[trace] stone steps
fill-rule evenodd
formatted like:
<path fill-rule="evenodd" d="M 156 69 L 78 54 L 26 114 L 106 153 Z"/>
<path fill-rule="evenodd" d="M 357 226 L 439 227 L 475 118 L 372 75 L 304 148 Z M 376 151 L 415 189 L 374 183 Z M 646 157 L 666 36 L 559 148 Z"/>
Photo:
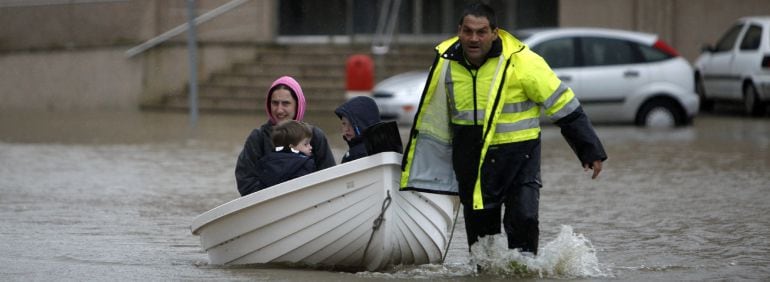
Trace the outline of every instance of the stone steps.
<path fill-rule="evenodd" d="M 213 73 L 208 79 L 199 82 L 198 105 L 200 111 L 225 112 L 243 112 L 264 111 L 266 92 L 272 82 L 279 76 L 288 75 L 295 77 L 301 83 L 308 105 L 307 110 L 308 114 L 318 113 L 323 114 L 331 113 L 345 100 L 346 68 L 345 63 L 351 54 L 369 54 L 367 46 L 321 45 L 281 46 L 272 45 L 257 47 L 254 59 L 234 63 L 229 69 Z M 375 63 L 375 83 L 398 73 L 415 70 L 428 69 L 433 60 L 432 46 L 425 45 L 401 46 L 392 52 L 379 58 L 371 55 Z M 143 104 L 142 109 L 151 110 L 188 111 L 189 106 L 187 86 L 182 92 L 165 94 L 158 102 Z"/>

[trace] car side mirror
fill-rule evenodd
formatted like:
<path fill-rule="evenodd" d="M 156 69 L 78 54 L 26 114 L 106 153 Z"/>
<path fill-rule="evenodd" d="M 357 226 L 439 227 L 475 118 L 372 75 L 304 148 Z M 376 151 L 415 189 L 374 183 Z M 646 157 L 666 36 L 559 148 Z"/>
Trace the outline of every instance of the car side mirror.
<path fill-rule="evenodd" d="M 701 52 L 704 53 L 710 53 L 714 51 L 714 47 L 713 47 L 709 44 L 705 44 L 701 46 Z"/>

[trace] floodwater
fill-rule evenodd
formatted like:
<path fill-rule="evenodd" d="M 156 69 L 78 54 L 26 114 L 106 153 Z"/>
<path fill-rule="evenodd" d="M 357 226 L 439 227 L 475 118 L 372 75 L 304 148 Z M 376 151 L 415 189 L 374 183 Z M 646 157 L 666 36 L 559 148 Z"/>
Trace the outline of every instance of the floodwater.
<path fill-rule="evenodd" d="M 644 129 L 631 126 L 596 125 L 610 158 L 598 180 L 590 180 L 554 126 L 544 127 L 543 140 L 540 253 L 533 258 L 503 249 L 502 237 L 489 237 L 469 254 L 460 217 L 446 261 L 443 265 L 403 266 L 388 271 L 354 273 L 266 266 L 228 267 L 209 265 L 207 255 L 199 248 L 199 238 L 190 233 L 190 223 L 198 214 L 238 197 L 233 174 L 235 160 L 249 131 L 265 119 L 258 115 L 202 114 L 195 130 L 190 130 L 186 113 L 10 113 L 0 114 L 0 281 L 131 280 L 370 281 L 421 280 L 469 281 L 518 279 L 539 280 L 562 279 L 599 280 L 768 280 L 770 274 L 770 119 L 717 114 L 699 116 L 692 127 L 677 129 Z M 308 117 L 307 121 L 323 127 L 333 146 L 337 161 L 344 149 L 336 117 Z M 511 268 L 511 260 L 525 267 Z M 479 273 L 472 264 L 485 266 Z"/>

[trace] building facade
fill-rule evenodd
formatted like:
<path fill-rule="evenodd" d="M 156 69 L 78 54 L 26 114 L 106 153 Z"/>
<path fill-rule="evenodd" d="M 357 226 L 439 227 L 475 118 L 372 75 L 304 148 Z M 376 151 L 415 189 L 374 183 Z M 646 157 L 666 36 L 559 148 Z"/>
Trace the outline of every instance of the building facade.
<path fill-rule="evenodd" d="M 182 90 L 187 80 L 186 36 L 183 32 L 131 58 L 125 54 L 128 49 L 175 29 L 187 21 L 187 1 L 147 0 L 2 0 L 0 4 L 0 79 L 0 110 L 19 109 L 59 110 L 102 109 L 135 109 L 141 100 L 166 92 Z M 204 77 L 237 61 L 253 57 L 255 45 L 306 43 L 368 44 L 373 41 L 379 29 L 387 26 L 388 10 L 393 10 L 393 44 L 419 44 L 432 45 L 456 32 L 457 20 L 466 1 L 410 0 L 326 0 L 196 0 L 195 4 L 197 15 L 216 15 L 198 27 L 200 77 Z M 658 34 L 692 63 L 704 44 L 715 42 L 734 20 L 742 16 L 770 14 L 770 5 L 764 0 L 486 0 L 498 13 L 498 24 L 503 28 L 592 26 L 633 30 Z M 220 9 L 233 4 L 233 9 Z"/>

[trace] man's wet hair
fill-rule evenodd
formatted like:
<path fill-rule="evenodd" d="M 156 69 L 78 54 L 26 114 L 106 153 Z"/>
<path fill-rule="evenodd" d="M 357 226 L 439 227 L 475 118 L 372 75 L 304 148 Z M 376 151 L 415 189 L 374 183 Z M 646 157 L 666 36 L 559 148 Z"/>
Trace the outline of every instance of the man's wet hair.
<path fill-rule="evenodd" d="M 477 2 L 466 5 L 459 20 L 459 25 L 463 25 L 463 21 L 466 16 L 471 15 L 478 17 L 483 17 L 488 19 L 490 26 L 493 30 L 497 28 L 497 21 L 494 10 L 488 5 L 481 2 Z"/>

